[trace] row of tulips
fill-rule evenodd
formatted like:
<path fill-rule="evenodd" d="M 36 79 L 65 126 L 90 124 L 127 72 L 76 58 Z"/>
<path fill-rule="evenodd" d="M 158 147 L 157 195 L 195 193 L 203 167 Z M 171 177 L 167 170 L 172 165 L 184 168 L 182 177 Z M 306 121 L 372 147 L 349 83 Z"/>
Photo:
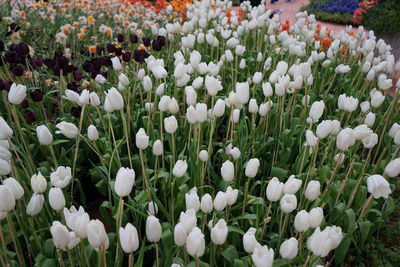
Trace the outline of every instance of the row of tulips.
<path fill-rule="evenodd" d="M 399 69 L 389 46 L 361 27 L 354 34 L 350 28 L 335 34 L 306 13 L 298 13 L 292 24 L 282 24 L 278 15 L 264 9 L 265 3 L 253 8 L 248 1 L 241 4 L 241 12 L 231 11 L 232 3 L 228 1 L 212 3 L 205 1 L 186 5 L 186 18 L 155 19 L 145 32 L 148 38 L 136 27 L 121 29 L 122 18 L 109 16 L 117 7 L 121 13 L 132 11 L 131 3 L 78 1 L 70 10 L 60 1 L 33 9 L 29 0 L 12 6 L 12 0 L 2 12 L 8 12 L 6 23 L 17 20 L 22 29 L 32 40 L 16 38 L 14 31 L 2 44 L 0 74 L 0 217 L 1 265 L 6 266 L 187 266 L 247 266 L 340 265 L 356 252 L 362 259 L 369 237 L 380 229 L 396 204 L 392 196 L 400 173 L 400 135 L 398 93 L 400 82 L 394 84 L 392 77 Z M 34 22 L 54 34 L 47 41 L 52 47 L 35 38 L 27 24 L 39 11 L 45 20 Z M 66 37 L 79 26 L 84 28 L 85 37 L 78 40 Z M 97 31 L 93 30 L 104 18 L 110 23 Z M 53 16 L 54 26 L 44 24 Z M 90 19 L 81 17 L 81 12 L 90 14 Z M 13 71 L 16 66 L 23 66 L 21 71 Z"/>

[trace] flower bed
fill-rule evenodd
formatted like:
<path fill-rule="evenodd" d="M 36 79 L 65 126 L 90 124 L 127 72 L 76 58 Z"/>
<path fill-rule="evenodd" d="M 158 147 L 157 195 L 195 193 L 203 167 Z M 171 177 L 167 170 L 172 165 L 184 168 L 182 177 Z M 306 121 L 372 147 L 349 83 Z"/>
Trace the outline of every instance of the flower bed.
<path fill-rule="evenodd" d="M 343 24 L 351 24 L 355 23 L 353 20 L 353 15 L 355 11 L 359 8 L 359 0 L 334 0 L 324 1 L 326 0 L 318 1 L 318 0 L 310 3 L 308 6 L 303 7 L 302 9 L 314 14 L 318 20 L 336 23 Z"/>
<path fill-rule="evenodd" d="M 0 10 L 4 40 L 0 44 L 0 262 L 2 266 L 136 266 L 151 265 L 270 266 L 343 264 L 352 252 L 365 253 L 369 238 L 377 232 L 397 204 L 391 196 L 400 172 L 400 137 L 398 93 L 387 94 L 393 85 L 392 76 L 400 68 L 384 41 L 376 39 L 372 31 L 367 35 L 361 27 L 357 33 L 342 32 L 334 34 L 327 28 L 317 24 L 314 16 L 300 12 L 293 23 L 280 21 L 263 7 L 251 8 L 248 2 L 241 4 L 241 11 L 232 11 L 230 2 L 220 2 L 212 6 L 206 1 L 184 6 L 159 2 L 95 1 L 53 2 L 10 1 Z"/>

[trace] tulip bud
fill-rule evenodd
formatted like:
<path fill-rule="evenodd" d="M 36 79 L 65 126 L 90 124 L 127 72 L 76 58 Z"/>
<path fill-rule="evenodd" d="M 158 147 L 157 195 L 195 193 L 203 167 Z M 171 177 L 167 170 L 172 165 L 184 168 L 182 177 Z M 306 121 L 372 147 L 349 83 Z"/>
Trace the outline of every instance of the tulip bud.
<path fill-rule="evenodd" d="M 249 84 L 246 82 L 242 83 L 236 83 L 236 95 L 238 103 L 243 104 L 244 104 L 248 103 L 249 99 Z"/>
<path fill-rule="evenodd" d="M 159 241 L 161 237 L 162 233 L 162 230 L 161 225 L 159 221 L 159 219 L 152 215 L 151 215 L 147 217 L 146 222 L 146 236 L 147 238 L 150 242 L 155 243 Z"/>
<path fill-rule="evenodd" d="M 135 182 L 135 172 L 133 169 L 125 168 L 121 167 L 117 173 L 115 182 L 114 187 L 116 193 L 119 197 L 123 197 L 127 196 L 131 193 L 133 186 Z"/>
<path fill-rule="evenodd" d="M 100 106 L 101 102 L 99 97 L 98 96 L 95 92 L 93 92 L 89 94 L 89 99 L 91 106 L 97 107 Z"/>
<path fill-rule="evenodd" d="M 62 224 L 58 221 L 53 221 L 52 225 L 50 228 L 50 230 L 52 237 L 54 245 L 57 249 L 65 249 L 67 248 L 70 241 L 70 237 L 69 232 L 66 226 Z"/>
<path fill-rule="evenodd" d="M 240 150 L 236 147 L 235 147 L 231 149 L 229 154 L 231 155 L 234 160 L 236 160 L 240 158 L 241 154 Z"/>
<path fill-rule="evenodd" d="M 97 249 L 99 249 L 102 245 L 106 251 L 107 248 L 108 250 L 109 242 L 109 241 L 104 225 L 100 220 L 96 219 L 97 220 L 91 220 L 88 225 L 88 240 L 90 245 Z"/>
<path fill-rule="evenodd" d="M 252 227 L 248 229 L 248 230 L 243 236 L 243 244 L 244 250 L 248 253 L 253 253 L 254 249 L 258 243 L 255 236 L 256 230 L 257 229 Z"/>
<path fill-rule="evenodd" d="M 277 177 L 273 177 L 269 182 L 266 191 L 267 199 L 272 202 L 277 201 L 280 199 L 283 191 L 284 185 L 282 182 L 281 183 Z"/>
<path fill-rule="evenodd" d="M 107 79 L 103 76 L 101 74 L 97 74 L 95 78 L 95 81 L 100 84 L 105 84 L 107 81 Z"/>
<path fill-rule="evenodd" d="M 186 212 L 182 212 L 180 213 L 179 222 L 182 223 L 185 229 L 186 233 L 190 232 L 196 225 L 197 223 L 196 213 L 194 209 L 188 209 L 190 210 L 186 210 Z"/>
<path fill-rule="evenodd" d="M 9 177 L 3 181 L 3 185 L 4 185 L 12 192 L 15 199 L 16 200 L 18 200 L 22 198 L 24 193 L 24 189 L 23 188 L 17 180 L 11 177 Z"/>
<path fill-rule="evenodd" d="M 249 105 L 248 110 L 249 108 L 249 112 L 253 114 L 258 112 L 258 107 L 256 99 L 250 99 Z"/>
<path fill-rule="evenodd" d="M 234 165 L 231 161 L 227 160 L 226 160 L 223 164 L 221 168 L 221 174 L 223 179 L 227 182 L 229 182 L 233 180 L 234 176 Z"/>
<path fill-rule="evenodd" d="M 26 208 L 26 213 L 30 216 L 36 216 L 42 210 L 44 202 L 44 198 L 43 195 L 34 193 L 31 198 Z"/>
<path fill-rule="evenodd" d="M 54 187 L 49 190 L 49 203 L 52 209 L 58 211 L 62 210 L 65 206 L 65 199 L 62 190 L 59 188 Z"/>
<path fill-rule="evenodd" d="M 156 89 L 156 95 L 161 96 L 164 94 L 165 84 L 166 83 L 161 83 Z"/>
<path fill-rule="evenodd" d="M 13 130 L 12 130 L 4 119 L 4 118 L 0 116 L 0 140 L 4 140 L 10 138 L 13 134 Z"/>
<path fill-rule="evenodd" d="M 228 233 L 228 229 L 226 221 L 224 219 L 220 219 L 217 223 L 211 230 L 211 232 L 210 234 L 212 242 L 216 245 L 223 245 L 225 242 L 227 238 Z"/>
<path fill-rule="evenodd" d="M 370 112 L 366 115 L 366 116 L 364 120 L 364 125 L 365 123 L 368 127 L 372 127 L 373 126 L 375 122 L 376 116 L 374 113 Z"/>
<path fill-rule="evenodd" d="M 147 148 L 149 143 L 149 136 L 147 136 L 145 130 L 142 128 L 140 128 L 138 132 L 136 134 L 136 147 L 137 145 L 138 149 L 143 150 Z"/>
<path fill-rule="evenodd" d="M 208 159 L 208 151 L 206 150 L 201 150 L 199 153 L 199 159 L 204 162 L 206 162 Z"/>
<path fill-rule="evenodd" d="M 38 194 L 45 192 L 47 188 L 47 182 L 46 180 L 40 172 L 38 174 L 34 174 L 31 178 L 31 181 L 30 179 L 32 189 L 34 192 L 35 193 L 40 193 Z"/>
<path fill-rule="evenodd" d="M 321 139 L 323 139 L 328 136 L 331 132 L 332 128 L 332 124 L 330 120 L 323 120 L 317 127 L 316 132 L 317 136 Z"/>
<path fill-rule="evenodd" d="M 274 252 L 272 248 L 270 250 L 265 244 L 264 246 L 258 245 L 260 246 L 256 246 L 251 257 L 253 262 L 256 267 L 272 267 L 273 265 L 274 256 Z"/>
<path fill-rule="evenodd" d="M 18 85 L 14 83 L 13 83 L 10 88 L 9 92 L 8 93 L 8 101 L 12 104 L 18 105 L 22 103 L 26 96 L 26 86 L 20 84 Z"/>
<path fill-rule="evenodd" d="M 224 115 L 225 109 L 225 101 L 221 99 L 218 99 L 215 104 L 213 110 L 213 115 L 216 117 L 222 117 Z"/>
<path fill-rule="evenodd" d="M 68 138 L 72 138 L 76 137 L 79 133 L 79 131 L 77 127 L 74 124 L 66 122 L 62 122 L 55 125 L 60 130 L 55 132 L 57 133 L 55 134 L 62 134 L 66 137 Z"/>
<path fill-rule="evenodd" d="M 114 70 L 119 71 L 122 69 L 122 66 L 120 61 L 118 57 L 112 57 L 111 60 L 112 62 L 112 66 Z"/>
<path fill-rule="evenodd" d="M 279 252 L 282 258 L 290 260 L 296 257 L 298 253 L 298 241 L 293 237 L 291 238 L 286 240 L 281 244 Z"/>
<path fill-rule="evenodd" d="M 186 210 L 193 209 L 197 212 L 200 208 L 200 201 L 199 197 L 197 193 L 197 189 L 198 188 L 194 187 L 187 193 L 185 195 Z"/>
<path fill-rule="evenodd" d="M 132 224 L 128 223 L 125 227 L 126 228 L 120 227 L 119 232 L 119 237 L 121 246 L 124 252 L 129 254 L 137 250 L 139 246 L 139 239 L 138 235 L 137 230 Z"/>
<path fill-rule="evenodd" d="M 175 164 L 173 170 L 173 175 L 178 178 L 182 177 L 186 172 L 188 167 L 186 160 L 178 160 Z"/>
<path fill-rule="evenodd" d="M 99 134 L 97 129 L 94 125 L 90 125 L 87 130 L 87 132 L 89 140 L 94 141 L 98 140 L 99 138 Z"/>
<path fill-rule="evenodd" d="M 291 175 L 288 179 L 284 185 L 283 192 L 286 194 L 294 194 L 300 189 L 302 182 L 302 180 L 298 179 L 293 175 Z"/>
<path fill-rule="evenodd" d="M 309 225 L 311 228 L 315 228 L 319 226 L 321 223 L 324 217 L 323 211 L 322 208 L 318 207 L 311 209 L 309 213 Z"/>
<path fill-rule="evenodd" d="M 161 156 L 163 153 L 163 145 L 161 141 L 162 140 L 156 140 L 153 144 L 153 154 L 156 156 Z"/>
<path fill-rule="evenodd" d="M 390 162 L 389 163 L 385 168 L 384 173 L 390 177 L 397 177 L 400 173 L 400 158 L 396 158 Z"/>
<path fill-rule="evenodd" d="M 240 110 L 236 108 L 235 108 L 232 113 L 231 119 L 233 123 L 237 123 L 239 120 L 240 114 Z"/>
<path fill-rule="evenodd" d="M 227 205 L 227 198 L 225 193 L 221 191 L 219 191 L 216 196 L 213 202 L 214 209 L 218 211 L 220 211 L 224 210 Z"/>
<path fill-rule="evenodd" d="M 317 138 L 311 130 L 306 130 L 306 141 L 308 146 L 313 147 L 317 145 L 318 143 L 318 136 Z"/>
<path fill-rule="evenodd" d="M 375 199 L 377 199 L 381 197 L 386 198 L 390 197 L 389 196 L 392 192 L 390 188 L 390 186 L 388 182 L 383 176 L 379 175 L 372 175 L 367 178 L 367 182 L 368 192 L 372 194 Z"/>
<path fill-rule="evenodd" d="M 186 242 L 187 238 L 187 234 L 184 227 L 182 223 L 179 223 L 175 225 L 174 230 L 174 241 L 177 246 L 184 246 Z"/>
<path fill-rule="evenodd" d="M 15 198 L 13 193 L 8 187 L 4 185 L 0 185 L 0 211 L 5 212 L 13 210 L 15 206 Z"/>
<path fill-rule="evenodd" d="M 70 233 L 69 231 L 69 242 L 67 248 L 70 250 L 74 248 L 79 244 L 81 240 L 80 238 L 76 236 L 75 232 L 71 231 Z"/>
<path fill-rule="evenodd" d="M 286 194 L 281 198 L 280 202 L 280 206 L 283 212 L 286 213 L 291 213 L 295 208 L 296 210 L 297 204 L 297 199 L 295 195 L 291 194 Z"/>
<path fill-rule="evenodd" d="M 202 212 L 206 214 L 211 212 L 213 209 L 213 203 L 211 195 L 207 193 L 208 194 L 203 195 L 201 199 L 201 208 Z"/>
<path fill-rule="evenodd" d="M 197 103 L 195 107 L 196 109 L 196 118 L 197 122 L 201 123 L 207 120 L 207 105 L 203 103 Z"/>
<path fill-rule="evenodd" d="M 222 85 L 220 80 L 214 77 L 210 76 L 207 75 L 205 79 L 205 86 L 209 95 L 213 96 L 217 95 L 217 93 L 223 89 Z"/>
<path fill-rule="evenodd" d="M 309 214 L 307 211 L 303 210 L 296 214 L 294 221 L 294 226 L 297 232 L 304 232 L 308 230 L 309 228 Z"/>
<path fill-rule="evenodd" d="M 318 121 L 322 115 L 324 111 L 325 105 L 323 101 L 321 100 L 322 101 L 317 101 L 312 104 L 310 109 L 309 116 L 314 122 Z"/>
<path fill-rule="evenodd" d="M 261 82 L 262 78 L 262 74 L 261 72 L 258 72 L 254 73 L 254 74 L 252 78 L 253 83 L 255 84 L 259 84 Z"/>
<path fill-rule="evenodd" d="M 148 204 L 148 212 L 151 216 L 152 215 L 156 216 L 158 212 L 158 208 L 157 204 L 153 201 L 150 201 Z"/>
<path fill-rule="evenodd" d="M 170 113 L 175 114 L 179 112 L 179 106 L 176 99 L 173 96 L 169 102 L 168 109 Z"/>
<path fill-rule="evenodd" d="M 148 92 L 151 91 L 152 87 L 152 82 L 149 76 L 146 75 L 143 79 L 142 82 L 142 86 L 143 84 L 144 91 Z"/>
<path fill-rule="evenodd" d="M 309 200 L 312 201 L 318 198 L 320 194 L 320 182 L 314 180 L 309 182 L 304 193 L 305 197 Z"/>
<path fill-rule="evenodd" d="M 271 84 L 268 82 L 266 82 L 262 84 L 263 93 L 265 97 L 269 97 L 273 96 L 273 90 Z"/>
<path fill-rule="evenodd" d="M 186 242 L 186 246 L 188 254 L 194 257 L 200 257 L 204 254 L 205 248 L 205 242 L 204 235 L 199 228 L 196 227 L 192 229 L 192 230 L 188 235 Z"/>
<path fill-rule="evenodd" d="M 118 91 L 116 88 L 112 87 L 106 94 L 104 106 L 104 110 L 108 113 L 112 113 L 114 111 L 118 110 L 122 110 L 124 106 L 124 101 L 122 96 Z"/>
<path fill-rule="evenodd" d="M 236 189 L 232 189 L 232 187 L 230 186 L 228 186 L 225 193 L 226 199 L 227 201 L 227 205 L 231 206 L 234 205 L 237 199 L 238 195 L 238 190 Z"/>
<path fill-rule="evenodd" d="M 175 116 L 171 115 L 173 116 L 168 117 L 164 119 L 164 127 L 166 132 L 172 134 L 177 130 L 178 126 L 177 120 L 176 120 Z"/>
<path fill-rule="evenodd" d="M 0 160 L 0 175 L 7 175 L 11 173 L 11 167 L 8 161 L 1 159 Z"/>
<path fill-rule="evenodd" d="M 336 143 L 338 149 L 342 151 L 346 151 L 350 148 L 349 147 L 354 145 L 356 140 L 354 134 L 353 129 L 347 128 L 343 129 L 342 129 L 337 136 Z"/>
<path fill-rule="evenodd" d="M 260 165 L 260 161 L 256 158 L 252 158 L 254 159 L 250 159 L 247 163 L 245 171 L 245 175 L 249 178 L 254 178 L 256 176 L 258 169 Z"/>
<path fill-rule="evenodd" d="M 43 125 L 36 127 L 36 132 L 38 137 L 39 143 L 43 145 L 50 145 L 53 141 L 53 137 L 51 133 L 48 128 L 44 125 Z"/>

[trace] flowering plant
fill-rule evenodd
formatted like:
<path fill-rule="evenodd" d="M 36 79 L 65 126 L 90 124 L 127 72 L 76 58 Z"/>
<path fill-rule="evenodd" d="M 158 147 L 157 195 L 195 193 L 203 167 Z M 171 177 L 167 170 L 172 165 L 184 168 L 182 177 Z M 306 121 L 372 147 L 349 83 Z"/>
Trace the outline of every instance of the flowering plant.
<path fill-rule="evenodd" d="M 278 14 L 274 15 L 262 5 L 253 8 L 248 1 L 241 4 L 241 11 L 233 11 L 231 1 L 210 3 L 206 1 L 187 4 L 185 19 L 169 5 L 157 12 L 148 4 L 119 1 L 32 2 L 28 1 L 8 2 L 1 12 L 5 38 L 0 44 L 0 261 L 2 266 L 141 266 L 146 265 L 184 266 L 189 265 L 270 266 L 342 264 L 351 248 L 364 249 L 370 235 L 375 234 L 396 205 L 391 195 L 395 189 L 394 180 L 400 173 L 399 81 L 395 85 L 391 77 L 400 67 L 395 61 L 390 46 L 361 27 L 353 34 L 350 28 L 336 33 L 316 23 L 315 16 L 299 12 L 293 21 L 281 22 Z"/>

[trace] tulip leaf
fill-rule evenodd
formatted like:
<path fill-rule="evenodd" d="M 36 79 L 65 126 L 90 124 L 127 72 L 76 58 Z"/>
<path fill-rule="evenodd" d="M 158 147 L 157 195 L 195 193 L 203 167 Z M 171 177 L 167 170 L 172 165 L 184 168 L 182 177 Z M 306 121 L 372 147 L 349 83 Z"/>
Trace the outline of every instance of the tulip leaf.
<path fill-rule="evenodd" d="M 336 263 L 339 264 L 343 262 L 344 261 L 348 250 L 351 242 L 351 240 L 350 236 L 346 234 L 346 235 L 343 239 L 340 244 L 336 249 L 335 251 Z"/>
<path fill-rule="evenodd" d="M 385 200 L 384 209 L 382 209 L 383 211 L 383 216 L 387 216 L 393 212 L 395 208 L 395 204 L 394 203 L 393 198 L 390 197 Z"/>
<path fill-rule="evenodd" d="M 249 265 L 244 261 L 240 259 L 235 259 L 233 265 L 233 267 L 244 267 Z"/>
<path fill-rule="evenodd" d="M 345 212 L 345 214 L 344 221 L 347 228 L 347 233 L 350 234 L 355 230 L 356 226 L 355 220 L 356 218 L 355 213 L 353 209 L 347 209 Z"/>
<path fill-rule="evenodd" d="M 277 167 L 272 167 L 271 170 L 271 177 L 276 177 L 282 179 L 287 177 L 288 173 L 288 171 L 284 169 Z"/>
<path fill-rule="evenodd" d="M 39 264 L 41 265 L 39 266 L 44 267 L 53 267 L 58 266 L 55 260 L 51 258 L 48 258 Z"/>
<path fill-rule="evenodd" d="M 52 239 L 47 239 L 45 242 L 44 247 L 44 251 L 43 251 L 45 256 L 49 258 L 53 258 L 54 256 L 54 251 L 55 247 Z"/>
<path fill-rule="evenodd" d="M 233 226 L 228 226 L 228 232 L 234 232 L 238 233 L 242 235 L 244 234 L 244 232 L 241 228 Z"/>
<path fill-rule="evenodd" d="M 224 258 L 231 264 L 235 261 L 234 260 L 238 258 L 238 253 L 236 249 L 233 245 L 230 245 L 221 253 Z"/>
<path fill-rule="evenodd" d="M 361 234 L 361 239 L 362 237 L 361 244 L 363 244 L 365 242 L 369 234 L 370 229 L 372 224 L 370 221 L 366 220 L 359 223 L 359 227 Z"/>

